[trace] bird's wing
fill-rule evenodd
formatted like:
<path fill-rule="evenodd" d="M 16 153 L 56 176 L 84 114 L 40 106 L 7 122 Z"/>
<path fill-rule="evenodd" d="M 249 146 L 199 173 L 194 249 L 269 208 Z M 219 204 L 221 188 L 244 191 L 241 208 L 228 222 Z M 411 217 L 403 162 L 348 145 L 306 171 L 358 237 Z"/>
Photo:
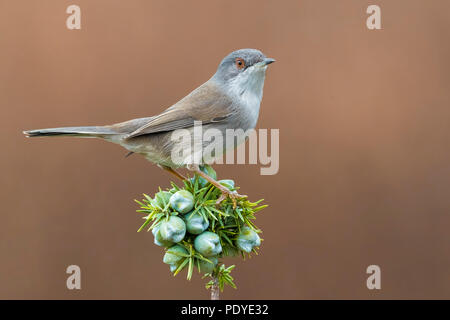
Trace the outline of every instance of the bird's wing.
<path fill-rule="evenodd" d="M 221 92 L 213 83 L 207 82 L 192 92 L 187 96 L 160 114 L 149 119 L 150 120 L 124 137 L 127 139 L 148 134 L 160 132 L 165 132 L 194 126 L 194 121 L 202 121 L 202 124 L 224 121 L 233 113 L 233 101 L 226 95 Z"/>

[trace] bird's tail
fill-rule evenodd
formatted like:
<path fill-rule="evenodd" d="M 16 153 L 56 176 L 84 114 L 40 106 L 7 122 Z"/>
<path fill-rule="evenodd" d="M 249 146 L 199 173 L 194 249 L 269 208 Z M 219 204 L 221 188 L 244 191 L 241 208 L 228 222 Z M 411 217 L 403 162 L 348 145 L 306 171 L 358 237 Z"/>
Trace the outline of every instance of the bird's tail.
<path fill-rule="evenodd" d="M 86 126 L 84 127 L 70 127 L 52 128 L 32 130 L 22 132 L 28 137 L 56 136 L 70 136 L 81 137 L 104 138 L 118 133 L 106 126 Z"/>

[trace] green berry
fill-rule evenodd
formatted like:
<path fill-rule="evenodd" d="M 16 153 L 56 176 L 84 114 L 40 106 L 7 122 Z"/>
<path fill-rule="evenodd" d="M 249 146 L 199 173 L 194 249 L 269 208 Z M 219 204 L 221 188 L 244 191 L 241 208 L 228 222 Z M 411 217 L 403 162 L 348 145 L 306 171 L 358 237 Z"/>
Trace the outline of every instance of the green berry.
<path fill-rule="evenodd" d="M 204 165 L 199 166 L 200 170 L 209 176 L 214 179 L 217 179 L 217 175 L 216 172 L 210 165 L 206 164 Z"/>
<path fill-rule="evenodd" d="M 186 225 L 187 231 L 192 234 L 199 234 L 206 230 L 209 226 L 209 221 L 204 219 L 202 215 L 197 212 L 196 213 L 192 212 L 185 215 L 184 218 Z"/>
<path fill-rule="evenodd" d="M 234 247 L 233 247 L 229 245 L 225 245 L 227 246 L 223 246 L 223 250 L 222 255 L 225 257 L 235 257 L 239 255 L 239 250 Z"/>
<path fill-rule="evenodd" d="M 205 231 L 194 239 L 194 248 L 201 254 L 206 257 L 210 257 L 219 254 L 222 250 L 219 237 L 218 235 L 212 232 Z"/>
<path fill-rule="evenodd" d="M 227 179 L 222 180 L 218 181 L 220 184 L 226 187 L 231 190 L 235 189 L 235 184 L 233 180 Z"/>
<path fill-rule="evenodd" d="M 178 264 L 181 260 L 185 258 L 186 257 L 182 255 L 188 255 L 188 251 L 183 247 L 179 245 L 175 245 L 175 246 L 170 247 L 166 252 L 163 258 L 163 261 L 165 264 L 174 265 Z"/>
<path fill-rule="evenodd" d="M 176 271 L 183 261 L 184 260 L 180 260 L 180 261 L 174 264 L 170 264 L 169 267 L 169 268 L 172 273 Z M 186 264 L 180 271 L 186 268 L 187 266 Z"/>
<path fill-rule="evenodd" d="M 175 272 L 179 265 L 175 264 L 170 264 L 170 270 L 171 272 Z"/>
<path fill-rule="evenodd" d="M 156 226 L 152 229 L 152 232 L 154 236 L 154 243 L 159 246 L 168 247 L 172 246 L 174 244 L 172 241 L 168 241 L 163 239 L 160 233 L 160 225 Z"/>
<path fill-rule="evenodd" d="M 218 263 L 218 259 L 215 257 L 211 257 L 207 259 L 213 263 L 210 263 L 203 260 L 199 260 L 199 265 L 201 274 L 202 273 L 211 273 L 214 269 L 215 267 Z"/>
<path fill-rule="evenodd" d="M 217 175 L 216 172 L 211 166 L 207 165 L 201 165 L 203 166 L 199 166 L 200 170 L 215 180 L 217 179 Z M 206 186 L 209 182 L 205 179 L 202 177 L 198 176 L 198 185 L 202 188 Z M 193 184 L 195 183 L 195 177 L 194 177 L 190 179 Z"/>
<path fill-rule="evenodd" d="M 186 226 L 183 220 L 176 216 L 170 216 L 168 220 L 164 220 L 160 225 L 160 229 L 159 230 L 161 238 L 166 241 L 171 241 L 176 243 L 181 241 L 184 239 L 186 232 Z"/>
<path fill-rule="evenodd" d="M 162 208 L 163 208 L 168 204 L 170 199 L 172 195 L 172 193 L 167 191 L 161 191 L 156 194 L 155 195 L 155 199 L 154 199 L 158 205 Z"/>
<path fill-rule="evenodd" d="M 239 249 L 248 253 L 250 253 L 254 247 L 258 247 L 261 243 L 260 238 L 257 233 L 250 228 L 249 227 L 245 227 L 241 229 L 241 231 L 236 240 L 236 244 Z"/>
<path fill-rule="evenodd" d="M 187 213 L 193 209 L 194 205 L 194 198 L 192 194 L 188 191 L 186 190 L 180 190 L 172 195 L 170 198 L 170 206 L 175 210 L 180 213 L 184 214 Z"/>

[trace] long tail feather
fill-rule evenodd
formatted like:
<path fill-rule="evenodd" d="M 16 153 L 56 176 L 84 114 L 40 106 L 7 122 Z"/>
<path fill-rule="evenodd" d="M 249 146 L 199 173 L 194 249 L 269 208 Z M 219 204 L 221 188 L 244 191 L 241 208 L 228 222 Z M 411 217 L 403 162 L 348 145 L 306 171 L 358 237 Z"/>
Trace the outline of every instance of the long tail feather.
<path fill-rule="evenodd" d="M 54 136 L 66 136 L 89 137 L 101 137 L 116 134 L 118 133 L 114 131 L 109 127 L 97 126 L 88 126 L 86 127 L 71 127 L 53 128 L 41 129 L 25 131 L 23 133 L 28 137 Z"/>

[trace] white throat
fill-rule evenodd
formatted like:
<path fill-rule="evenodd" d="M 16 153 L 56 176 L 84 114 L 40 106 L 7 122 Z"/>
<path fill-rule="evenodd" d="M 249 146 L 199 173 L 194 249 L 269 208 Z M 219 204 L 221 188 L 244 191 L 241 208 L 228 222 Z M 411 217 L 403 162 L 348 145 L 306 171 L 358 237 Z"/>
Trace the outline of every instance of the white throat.
<path fill-rule="evenodd" d="M 249 113 L 253 115 L 255 119 L 257 119 L 263 94 L 263 89 L 265 77 L 265 73 L 267 66 L 260 67 L 258 66 L 254 66 L 249 68 L 228 83 L 229 88 L 233 95 L 239 100 L 240 104 L 247 108 Z"/>
<path fill-rule="evenodd" d="M 240 96 L 245 95 L 253 95 L 257 97 L 261 100 L 262 99 L 264 82 L 265 78 L 265 73 L 267 66 L 260 67 L 258 66 L 254 66 L 249 68 L 240 74 L 229 82 L 229 88 L 236 94 Z"/>

